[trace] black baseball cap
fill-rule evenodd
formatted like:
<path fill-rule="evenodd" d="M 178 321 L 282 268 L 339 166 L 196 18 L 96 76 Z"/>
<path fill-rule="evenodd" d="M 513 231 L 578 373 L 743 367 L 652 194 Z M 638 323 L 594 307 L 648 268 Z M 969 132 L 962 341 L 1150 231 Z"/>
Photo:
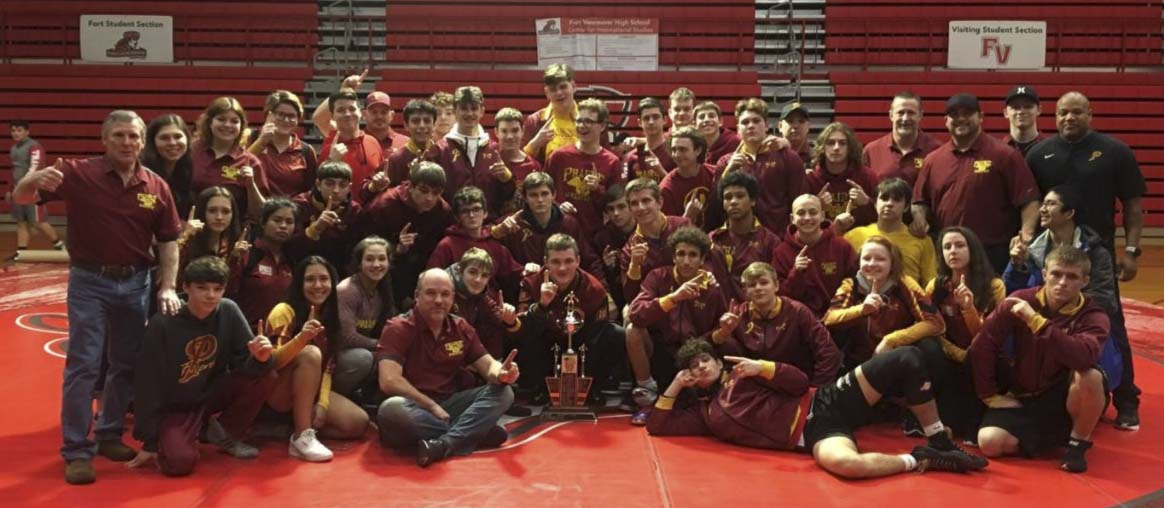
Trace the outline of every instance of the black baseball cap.
<path fill-rule="evenodd" d="M 808 109 L 800 102 L 793 102 L 786 105 L 781 109 L 780 120 L 786 120 L 789 116 L 795 112 L 801 112 L 806 118 L 810 117 Z"/>
<path fill-rule="evenodd" d="M 967 93 L 959 93 L 949 98 L 946 103 L 945 110 L 947 114 L 952 110 L 962 108 L 968 109 L 976 111 L 981 111 L 977 97 L 975 95 Z"/>
<path fill-rule="evenodd" d="M 1031 86 L 1027 85 L 1019 85 L 1011 89 L 1006 96 L 1005 100 L 1005 104 L 1009 105 L 1012 100 L 1021 97 L 1025 97 L 1033 101 L 1037 104 L 1040 100 L 1035 89 Z"/>

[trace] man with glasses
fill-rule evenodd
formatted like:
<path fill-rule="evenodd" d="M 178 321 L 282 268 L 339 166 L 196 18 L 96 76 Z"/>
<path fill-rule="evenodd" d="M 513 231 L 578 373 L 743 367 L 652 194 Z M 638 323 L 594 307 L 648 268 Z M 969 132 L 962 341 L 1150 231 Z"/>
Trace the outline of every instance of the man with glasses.
<path fill-rule="evenodd" d="M 557 184 L 556 196 L 559 203 L 569 203 L 570 207 L 563 206 L 564 210 L 574 209 L 584 235 L 588 237 L 602 225 L 602 215 L 604 208 L 603 196 L 607 187 L 623 180 L 623 164 L 618 155 L 602 146 L 600 139 L 606 129 L 609 113 L 605 104 L 598 99 L 588 99 L 579 104 L 575 122 L 578 139 L 574 145 L 563 147 L 551 154 L 546 164 L 545 172 L 550 175 Z"/>

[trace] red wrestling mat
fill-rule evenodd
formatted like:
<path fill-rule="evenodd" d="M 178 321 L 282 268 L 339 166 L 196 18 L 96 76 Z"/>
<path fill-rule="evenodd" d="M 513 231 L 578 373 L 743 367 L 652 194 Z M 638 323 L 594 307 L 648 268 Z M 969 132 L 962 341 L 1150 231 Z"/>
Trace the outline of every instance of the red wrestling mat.
<path fill-rule="evenodd" d="M 605 418 L 596 424 L 527 425 L 520 421 L 509 424 L 516 435 L 505 448 L 418 469 L 410 458 L 383 451 L 373 440 L 351 443 L 327 441 L 337 455 L 331 464 L 310 464 L 287 458 L 285 442 L 260 441 L 262 456 L 256 461 L 236 461 L 206 446 L 195 474 L 185 479 L 164 478 L 155 472 L 130 470 L 101 458 L 95 460 L 99 481 L 91 486 L 73 487 L 63 483 L 58 417 L 62 359 L 48 353 L 60 351 L 65 323 L 63 305 L 43 301 L 62 297 L 58 271 L 0 273 L 0 299 L 9 305 L 19 304 L 10 295 L 26 292 L 28 303 L 0 311 L 0 331 L 10 342 L 0 364 L 8 390 L 0 424 L 0 499 L 5 506 L 277 506 L 284 508 L 303 506 L 598 506 L 608 508 L 630 506 L 750 506 L 759 503 L 787 506 L 941 506 L 945 508 L 1020 506 L 1088 507 L 1127 504 L 1148 506 L 1164 500 L 1164 440 L 1164 365 L 1154 360 L 1164 348 L 1164 309 L 1128 301 L 1128 320 L 1135 347 L 1146 354 L 1137 358 L 1137 378 L 1143 390 L 1142 430 L 1125 434 L 1102 422 L 1095 434 L 1096 447 L 1089 453 L 1090 472 L 1080 476 L 1058 471 L 1057 455 L 1041 460 L 996 460 L 981 474 L 911 474 L 871 481 L 845 482 L 818 470 L 807 455 L 737 448 L 701 438 L 649 438 L 642 429 L 630 427 L 624 417 Z M 894 453 L 905 452 L 917 442 L 884 425 L 858 434 L 862 449 Z"/>

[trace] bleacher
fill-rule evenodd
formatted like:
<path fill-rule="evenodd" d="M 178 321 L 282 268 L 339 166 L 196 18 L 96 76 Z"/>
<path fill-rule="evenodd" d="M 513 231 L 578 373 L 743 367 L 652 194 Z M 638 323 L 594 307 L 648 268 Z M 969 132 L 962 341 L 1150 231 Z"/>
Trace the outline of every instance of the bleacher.
<path fill-rule="evenodd" d="M 944 0 L 829 0 L 825 8 L 826 63 L 832 65 L 857 65 L 863 68 L 886 65 L 932 67 L 946 65 L 948 41 L 948 22 L 952 20 L 1043 20 L 1047 22 L 1046 65 L 1055 69 L 1065 67 L 1110 67 L 1159 66 L 1161 62 L 1161 4 L 1138 0 L 1030 0 L 1019 3 L 975 0 L 955 2 Z"/>
<path fill-rule="evenodd" d="M 536 19 L 564 17 L 630 17 L 657 18 L 659 22 L 659 66 L 751 66 L 754 60 L 755 6 L 752 0 L 640 0 L 631 4 L 618 0 L 597 0 L 577 3 L 547 0 L 453 0 L 435 9 L 432 2 L 417 0 L 393 0 L 387 3 L 388 57 L 389 63 L 431 66 L 445 64 L 472 65 L 494 68 L 498 65 L 537 65 L 537 43 L 533 28 Z"/>
<path fill-rule="evenodd" d="M 836 90 L 836 118 L 852 126 L 864 143 L 888 133 L 890 127 L 887 113 L 891 96 L 900 91 L 909 90 L 923 97 L 923 129 L 943 139 L 948 138 L 944 124 L 944 105 L 946 98 L 961 91 L 978 95 L 984 116 L 983 127 L 989 135 L 1001 136 L 1008 131 L 1008 123 L 1002 115 L 1005 95 L 1011 87 L 1021 84 L 1034 86 L 1041 97 L 1042 113 L 1038 120 L 1041 131 L 1055 133 L 1055 101 L 1062 94 L 1076 89 L 1090 98 L 1093 111 L 1092 129 L 1117 136 L 1134 150 L 1148 185 L 1148 193 L 1142 202 L 1146 213 L 1145 226 L 1164 227 L 1164 147 L 1160 142 L 1164 134 L 1164 75 L 1159 73 L 995 72 L 936 72 L 832 72 L 830 78 Z"/>
<path fill-rule="evenodd" d="M 696 92 L 698 101 L 713 100 L 723 109 L 725 125 L 735 126 L 733 107 L 739 98 L 758 96 L 761 90 L 754 72 L 625 72 L 581 71 L 576 73 L 577 100 L 593 97 L 605 100 L 611 110 L 612 120 L 619 128 L 637 131 L 637 101 L 650 95 L 665 102 L 672 90 L 683 85 Z M 502 107 L 514 107 L 526 114 L 545 107 L 548 103 L 544 94 L 541 71 L 510 71 L 437 69 L 420 72 L 406 69 L 396 69 L 383 71 L 376 88 L 389 92 L 394 98 L 394 103 L 402 104 L 409 99 L 426 99 L 436 90 L 452 91 L 457 86 L 472 84 L 481 88 L 486 98 L 484 124 L 491 127 L 493 115 Z"/>

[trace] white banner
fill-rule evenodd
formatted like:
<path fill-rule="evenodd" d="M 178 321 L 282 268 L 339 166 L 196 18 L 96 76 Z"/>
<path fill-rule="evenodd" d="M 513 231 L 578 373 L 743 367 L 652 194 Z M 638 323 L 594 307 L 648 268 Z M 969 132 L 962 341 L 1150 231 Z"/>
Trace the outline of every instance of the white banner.
<path fill-rule="evenodd" d="M 968 20 L 968 21 L 949 21 L 948 67 L 967 69 L 1039 69 L 1045 66 L 1047 28 L 1045 21 L 994 21 Z"/>
<path fill-rule="evenodd" d="M 169 16 L 151 16 L 116 14 L 108 15 L 80 15 L 80 35 L 81 55 L 83 60 L 95 62 L 136 62 L 169 63 L 173 62 L 173 19 Z"/>
<path fill-rule="evenodd" d="M 539 66 L 543 68 L 552 63 L 566 63 L 578 70 L 603 70 L 654 71 L 658 69 L 658 20 L 651 18 L 544 18 L 535 20 L 535 30 L 537 37 Z"/>

